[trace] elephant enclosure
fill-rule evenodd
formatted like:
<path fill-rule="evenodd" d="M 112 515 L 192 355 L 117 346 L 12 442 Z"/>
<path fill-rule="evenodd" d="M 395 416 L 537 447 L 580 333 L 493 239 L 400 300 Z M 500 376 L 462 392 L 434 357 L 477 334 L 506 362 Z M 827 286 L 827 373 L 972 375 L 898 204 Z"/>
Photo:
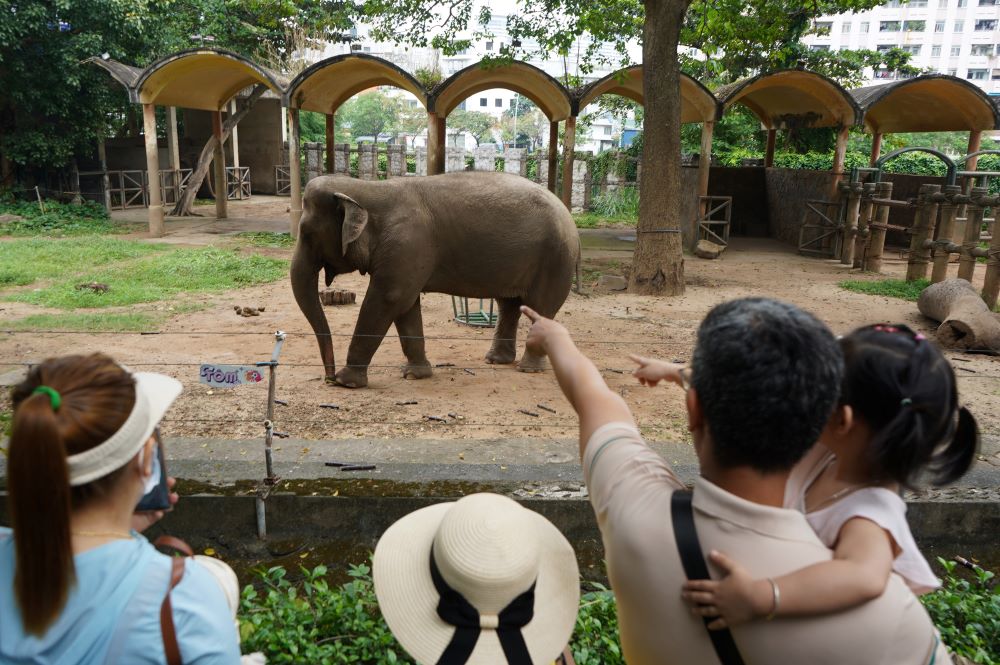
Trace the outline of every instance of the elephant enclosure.
<path fill-rule="evenodd" d="M 275 406 L 275 428 L 297 439 L 415 438 L 476 440 L 514 438 L 564 439 L 576 436 L 576 422 L 551 373 L 523 374 L 508 366 L 489 366 L 483 361 L 493 331 L 454 324 L 451 298 L 437 293 L 421 296 L 428 357 L 438 368 L 429 380 L 407 381 L 399 377 L 403 358 L 398 339 L 387 337 L 372 362 L 369 388 L 356 391 L 324 385 L 316 342 L 295 303 L 287 280 L 202 298 L 203 310 L 176 316 L 161 327 L 164 334 L 22 334 L 0 337 L 0 359 L 39 359 L 56 354 L 105 350 L 127 365 L 169 373 L 184 382 L 185 390 L 163 425 L 167 436 L 249 439 L 262 436 L 267 383 L 215 390 L 197 382 L 200 363 L 247 364 L 270 358 L 275 329 L 290 332 L 281 354 L 276 397 L 288 404 Z M 601 274 L 621 274 L 631 260 L 630 244 L 617 239 L 615 230 L 590 233 L 584 244 L 584 283 L 591 295 L 571 294 L 559 316 L 614 389 L 619 391 L 633 408 L 644 434 L 653 441 L 681 441 L 687 436 L 681 391 L 669 388 L 643 389 L 630 375 L 629 352 L 680 360 L 689 359 L 698 322 L 714 304 L 736 297 L 754 295 L 778 297 L 812 310 L 838 333 L 875 321 L 900 321 L 931 335 L 935 325 L 918 314 L 916 303 L 849 292 L 836 285 L 847 276 L 840 264 L 797 256 L 788 246 L 772 240 L 736 239 L 720 261 L 686 258 L 687 292 L 682 297 L 662 298 L 629 295 L 593 287 Z M 963 399 L 980 420 L 986 440 L 1000 438 L 1000 382 L 1000 362 L 988 357 L 948 353 L 955 360 Z M 342 364 L 368 279 L 356 274 L 338 277 L 331 286 L 358 292 L 358 304 L 325 308 L 331 326 L 337 363 Z M 906 270 L 904 262 L 890 256 L 884 271 L 898 277 Z M 266 307 L 258 316 L 244 317 L 234 313 L 234 306 Z M 205 235 L 171 236 L 171 243 L 205 242 Z M 4 302 L 4 317 L 20 314 L 28 306 Z M 291 249 L 254 250 L 272 256 L 290 256 Z M 522 317 L 517 353 L 521 356 L 527 323 Z M 231 241 L 215 235 L 211 242 L 223 245 Z M 0 365 L 0 374 L 14 368 Z"/>

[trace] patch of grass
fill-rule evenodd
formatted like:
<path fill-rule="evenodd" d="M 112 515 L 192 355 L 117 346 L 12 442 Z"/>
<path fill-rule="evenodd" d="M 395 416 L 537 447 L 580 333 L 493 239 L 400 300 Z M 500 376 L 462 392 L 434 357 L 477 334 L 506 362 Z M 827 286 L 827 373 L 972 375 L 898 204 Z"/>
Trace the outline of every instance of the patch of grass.
<path fill-rule="evenodd" d="M 21 319 L 4 323 L 2 328 L 10 330 L 48 330 L 52 329 L 82 331 L 125 331 L 132 332 L 154 330 L 159 322 L 159 319 L 148 314 L 135 312 L 118 313 L 95 312 L 91 313 L 43 314 L 31 315 Z"/>
<path fill-rule="evenodd" d="M 166 249 L 165 246 L 97 236 L 57 240 L 49 238 L 36 238 L 3 242 L 0 246 L 0 287 L 28 285 L 40 278 L 57 278 L 80 271 L 84 267 L 101 266 L 113 262 L 136 258 Z"/>
<path fill-rule="evenodd" d="M 615 217 L 611 217 L 594 212 L 581 212 L 573 215 L 574 220 L 577 227 L 586 229 L 610 227 L 619 227 L 623 226 L 634 227 L 637 225 L 637 217 L 623 216 Z"/>
<path fill-rule="evenodd" d="M 70 279 L 39 290 L 14 292 L 7 299 L 44 306 L 68 309 L 120 306 L 171 299 L 183 293 L 200 292 L 215 292 L 272 282 L 287 276 L 288 261 L 212 248 L 180 249 L 110 266 L 105 269 L 83 272 Z M 91 281 L 107 284 L 110 288 L 104 293 L 75 289 L 78 283 Z"/>
<path fill-rule="evenodd" d="M 79 205 L 50 202 L 44 202 L 44 213 L 37 202 L 14 202 L 0 203 L 0 216 L 12 214 L 15 218 L 5 222 L 0 222 L 0 235 L 21 236 L 65 236 L 121 233 L 128 232 L 129 228 L 113 223 L 110 219 L 106 210 L 98 204 L 88 201 Z"/>
<path fill-rule="evenodd" d="M 930 280 L 922 279 L 911 282 L 894 279 L 886 279 L 884 280 L 847 280 L 840 283 L 840 287 L 850 291 L 871 295 L 891 297 L 912 301 L 916 301 L 922 291 L 930 285 Z"/>
<path fill-rule="evenodd" d="M 277 248 L 289 248 L 294 247 L 296 240 L 288 233 L 266 232 L 242 232 L 235 235 L 237 237 L 246 240 L 250 245 L 258 247 Z"/>
<path fill-rule="evenodd" d="M 593 199 L 591 208 L 595 212 L 610 218 L 637 218 L 639 209 L 639 196 L 638 189 L 634 187 L 622 187 L 607 193 L 599 195 Z"/>

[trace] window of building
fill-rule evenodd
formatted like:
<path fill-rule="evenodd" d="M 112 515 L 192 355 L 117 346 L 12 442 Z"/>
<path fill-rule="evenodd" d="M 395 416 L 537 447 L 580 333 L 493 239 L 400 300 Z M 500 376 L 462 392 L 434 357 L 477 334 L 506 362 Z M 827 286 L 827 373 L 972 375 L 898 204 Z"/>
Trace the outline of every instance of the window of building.
<path fill-rule="evenodd" d="M 994 52 L 994 46 L 991 44 L 974 44 L 971 48 L 971 56 L 992 56 Z"/>
<path fill-rule="evenodd" d="M 921 51 L 921 45 L 905 45 L 901 46 L 900 45 L 900 49 L 913 55 L 919 55 Z"/>
<path fill-rule="evenodd" d="M 988 69 L 969 69 L 967 72 L 967 80 L 985 80 L 987 77 Z"/>
<path fill-rule="evenodd" d="M 964 31 L 964 21 L 960 20 L 955 20 L 953 26 L 953 32 L 960 33 Z"/>
<path fill-rule="evenodd" d="M 829 35 L 832 29 L 833 22 L 816 22 L 816 31 L 818 35 Z"/>
<path fill-rule="evenodd" d="M 489 52 L 491 52 L 493 49 L 494 44 L 493 41 L 486 41 L 485 44 L 485 50 Z"/>
<path fill-rule="evenodd" d="M 948 4 L 948 0 L 938 0 L 938 7 L 941 8 L 947 8 Z"/>
<path fill-rule="evenodd" d="M 991 75 L 992 80 L 1000 80 L 1000 69 L 993 69 L 992 72 L 992 77 Z"/>
<path fill-rule="evenodd" d="M 931 51 L 931 56 L 934 57 L 939 57 L 941 56 L 942 48 L 940 45 L 933 45 Z"/>
<path fill-rule="evenodd" d="M 997 0 L 979 0 L 978 5 L 979 6 L 996 6 L 997 4 Z"/>
<path fill-rule="evenodd" d="M 912 8 L 926 8 L 928 5 L 928 0 L 911 0 L 905 4 L 906 6 Z"/>
<path fill-rule="evenodd" d="M 958 0 L 957 5 L 957 7 L 961 8 L 966 7 L 967 3 L 967 0 Z"/>
<path fill-rule="evenodd" d="M 868 33 L 870 24 L 868 21 L 862 21 L 860 24 L 859 28 L 859 32 L 864 33 Z"/>
<path fill-rule="evenodd" d="M 922 20 L 916 21 L 905 21 L 903 24 L 903 30 L 908 31 L 920 32 L 924 32 L 926 28 L 926 21 Z"/>
<path fill-rule="evenodd" d="M 894 48 L 896 48 L 896 44 L 879 44 L 876 48 L 876 52 L 886 52 Z"/>
<path fill-rule="evenodd" d="M 485 107 L 489 104 L 487 98 L 484 97 L 479 99 L 479 104 L 481 107 Z"/>
<path fill-rule="evenodd" d="M 830 51 L 830 46 L 828 45 L 811 45 L 809 50 L 816 51 Z"/>
<path fill-rule="evenodd" d="M 996 29 L 998 23 L 997 19 L 976 19 L 974 27 L 975 31 L 992 31 Z"/>
<path fill-rule="evenodd" d="M 879 27 L 879 32 L 897 32 L 900 30 L 901 22 L 899 21 L 881 21 Z"/>
<path fill-rule="evenodd" d="M 950 50 L 950 56 L 955 57 L 960 56 L 961 54 L 961 46 L 952 46 Z"/>
<path fill-rule="evenodd" d="M 612 133 L 612 127 L 610 126 L 604 126 L 603 131 L 603 132 L 605 136 L 610 136 Z"/>
<path fill-rule="evenodd" d="M 957 76 L 957 69 L 955 68 L 949 68 L 946 73 L 950 76 Z"/>
<path fill-rule="evenodd" d="M 503 105 L 503 100 L 500 98 L 495 98 L 495 107 L 502 107 Z"/>
<path fill-rule="evenodd" d="M 945 32 L 945 21 L 935 21 L 935 27 L 934 32 L 941 33 Z"/>
<path fill-rule="evenodd" d="M 852 28 L 852 23 L 846 21 L 841 24 L 841 32 L 847 34 L 845 33 L 850 33 Z"/>

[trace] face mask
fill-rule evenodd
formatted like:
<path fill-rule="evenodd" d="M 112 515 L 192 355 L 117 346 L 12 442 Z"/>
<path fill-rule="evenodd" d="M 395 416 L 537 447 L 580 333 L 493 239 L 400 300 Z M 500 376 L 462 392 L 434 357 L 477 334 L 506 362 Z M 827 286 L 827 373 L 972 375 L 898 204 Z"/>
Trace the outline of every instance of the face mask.
<path fill-rule="evenodd" d="M 150 476 L 146 478 L 144 482 L 143 495 L 147 495 L 155 489 L 159 483 L 161 472 L 161 467 L 158 452 L 158 446 L 154 445 L 151 452 L 152 456 L 152 468 Z M 140 449 L 139 458 L 140 467 L 144 466 L 144 449 Z"/>

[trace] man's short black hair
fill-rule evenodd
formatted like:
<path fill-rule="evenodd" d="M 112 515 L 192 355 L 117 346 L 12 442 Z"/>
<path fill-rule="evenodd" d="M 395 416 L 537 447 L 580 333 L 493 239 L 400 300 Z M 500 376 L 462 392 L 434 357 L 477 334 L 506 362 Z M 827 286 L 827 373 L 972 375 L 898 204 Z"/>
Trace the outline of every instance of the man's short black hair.
<path fill-rule="evenodd" d="M 745 298 L 724 303 L 712 309 L 699 327 L 696 346 L 692 359 L 692 383 L 697 392 L 712 439 L 715 461 L 722 467 L 748 466 L 760 472 L 788 471 L 817 440 L 836 403 L 843 373 L 843 360 L 835 338 L 826 326 L 812 315 L 790 304 L 763 298 Z"/>

